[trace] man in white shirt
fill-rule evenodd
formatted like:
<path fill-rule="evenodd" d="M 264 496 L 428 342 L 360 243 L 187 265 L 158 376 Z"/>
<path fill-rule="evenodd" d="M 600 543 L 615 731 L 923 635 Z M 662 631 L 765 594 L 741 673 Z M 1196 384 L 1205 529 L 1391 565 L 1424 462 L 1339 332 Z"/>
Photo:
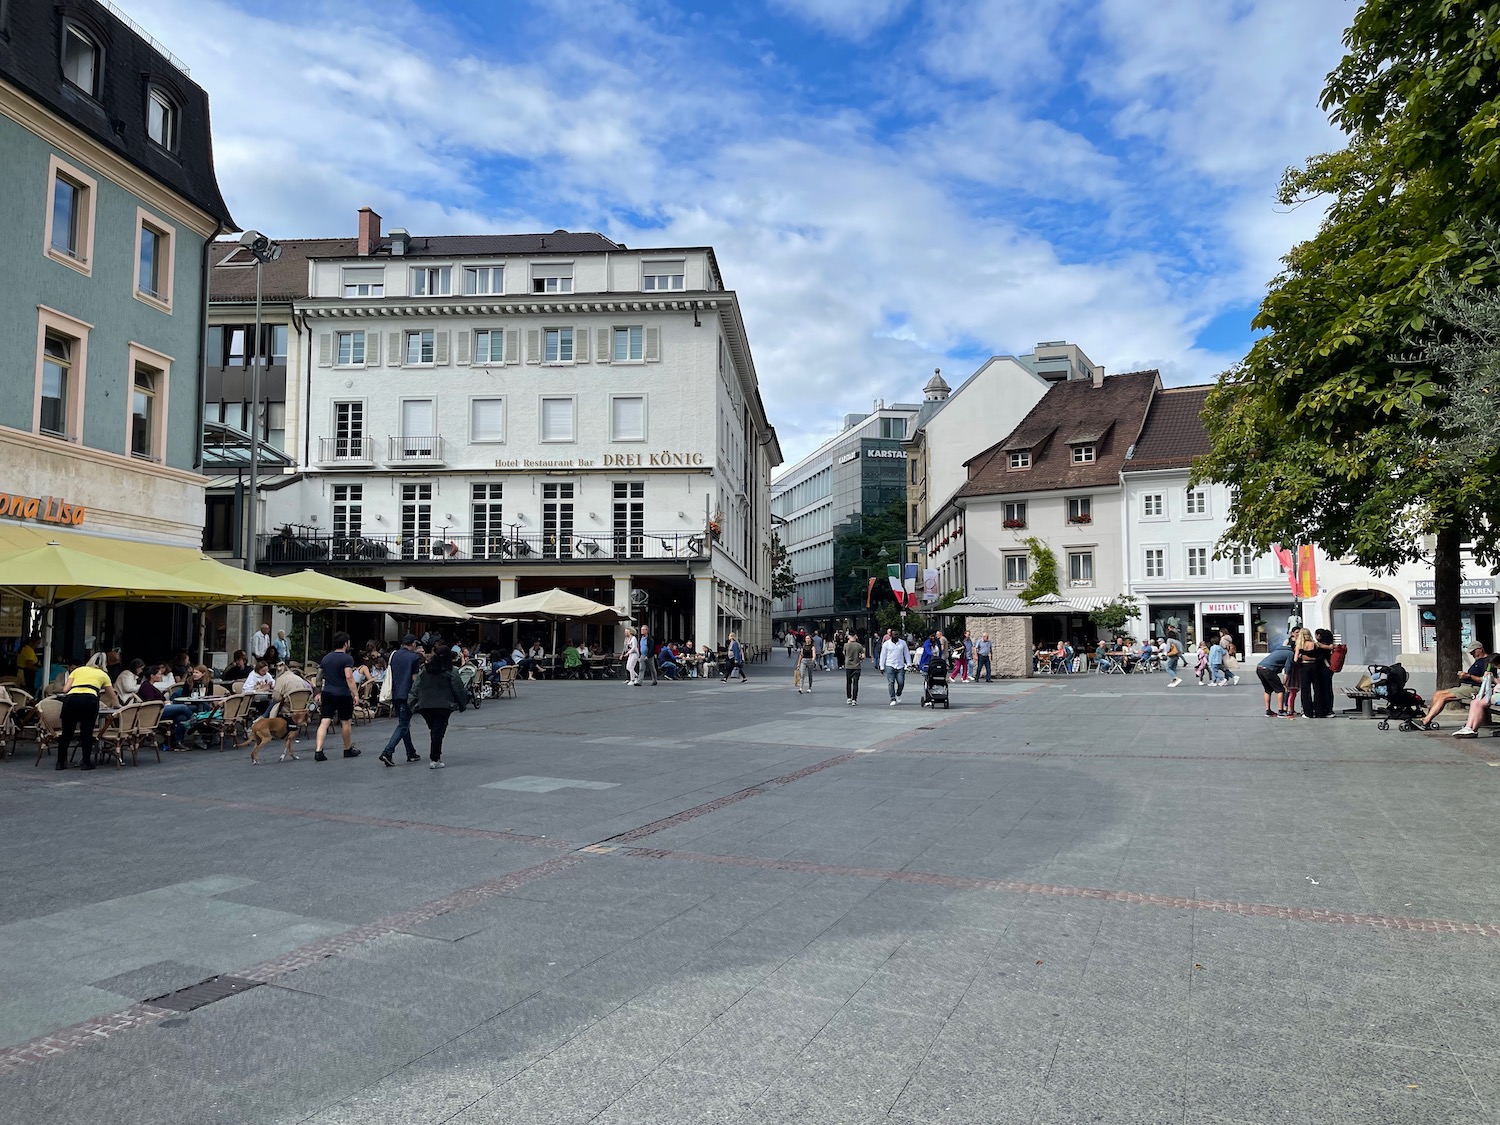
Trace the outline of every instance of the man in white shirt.
<path fill-rule="evenodd" d="M 266 659 L 268 651 L 272 649 L 273 642 L 269 623 L 262 623 L 258 630 L 253 636 L 251 642 L 251 654 L 256 662 Z"/>
<path fill-rule="evenodd" d="M 889 696 L 889 706 L 896 706 L 904 689 L 905 674 L 911 658 L 909 648 L 906 641 L 887 629 L 876 666 L 885 672 Z"/>

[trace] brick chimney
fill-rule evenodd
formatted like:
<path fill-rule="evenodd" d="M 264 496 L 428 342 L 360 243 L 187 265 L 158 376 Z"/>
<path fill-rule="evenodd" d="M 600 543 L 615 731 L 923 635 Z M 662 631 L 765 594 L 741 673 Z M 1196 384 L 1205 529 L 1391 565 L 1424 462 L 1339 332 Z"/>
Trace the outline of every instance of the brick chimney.
<path fill-rule="evenodd" d="M 358 255 L 369 256 L 380 243 L 381 235 L 381 216 L 368 206 L 358 208 Z"/>

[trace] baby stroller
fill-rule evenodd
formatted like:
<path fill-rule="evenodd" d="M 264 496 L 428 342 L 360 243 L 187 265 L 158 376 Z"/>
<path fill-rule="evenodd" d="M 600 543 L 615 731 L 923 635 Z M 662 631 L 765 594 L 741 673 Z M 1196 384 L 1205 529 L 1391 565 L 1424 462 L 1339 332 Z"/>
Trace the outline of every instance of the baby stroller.
<path fill-rule="evenodd" d="M 487 686 L 486 680 L 480 673 L 480 668 L 471 664 L 462 666 L 458 670 L 459 679 L 467 691 L 471 705 L 478 709 L 485 694 Z"/>
<path fill-rule="evenodd" d="M 949 662 L 942 655 L 934 655 L 929 661 L 924 678 L 924 687 L 921 706 L 935 708 L 939 703 L 945 709 L 949 709 Z"/>
<path fill-rule="evenodd" d="M 1386 708 L 1377 729 L 1389 730 L 1391 720 L 1400 720 L 1399 730 L 1406 731 L 1417 729 L 1417 722 L 1425 712 L 1426 702 L 1422 696 L 1407 687 L 1408 673 L 1399 662 L 1388 666 L 1369 666 L 1371 689 L 1378 698 L 1386 700 Z"/>

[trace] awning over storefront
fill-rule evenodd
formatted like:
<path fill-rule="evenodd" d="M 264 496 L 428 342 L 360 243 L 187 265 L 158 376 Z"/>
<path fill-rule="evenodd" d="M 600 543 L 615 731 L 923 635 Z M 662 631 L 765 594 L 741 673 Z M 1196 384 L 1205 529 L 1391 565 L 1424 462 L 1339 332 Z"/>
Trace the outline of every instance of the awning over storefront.
<path fill-rule="evenodd" d="M 1003 616 L 1086 613 L 1109 604 L 1115 599 L 1100 595 L 1076 595 L 1066 598 L 1056 595 L 1045 595 L 1033 603 L 1028 603 L 1017 597 L 982 598 L 968 597 L 957 602 L 943 612 L 953 615 L 976 615 L 989 614 Z"/>

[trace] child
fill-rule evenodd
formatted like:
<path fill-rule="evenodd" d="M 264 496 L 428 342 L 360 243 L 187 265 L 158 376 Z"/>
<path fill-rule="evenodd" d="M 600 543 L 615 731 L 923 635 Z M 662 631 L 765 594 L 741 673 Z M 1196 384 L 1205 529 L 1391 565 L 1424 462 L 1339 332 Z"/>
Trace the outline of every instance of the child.
<path fill-rule="evenodd" d="M 1227 686 L 1224 669 L 1225 650 L 1220 640 L 1216 639 L 1209 649 L 1208 654 L 1208 663 L 1212 681 L 1211 686 Z"/>
<path fill-rule="evenodd" d="M 1206 642 L 1199 642 L 1195 666 L 1195 676 L 1199 686 L 1205 686 L 1209 665 L 1209 647 Z"/>

